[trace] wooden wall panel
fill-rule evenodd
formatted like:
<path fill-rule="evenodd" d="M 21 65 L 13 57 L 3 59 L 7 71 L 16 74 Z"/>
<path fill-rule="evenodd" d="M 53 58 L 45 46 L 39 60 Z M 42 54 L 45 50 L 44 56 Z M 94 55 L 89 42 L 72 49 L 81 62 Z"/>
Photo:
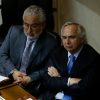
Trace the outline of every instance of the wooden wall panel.
<path fill-rule="evenodd" d="M 66 6 L 67 0 L 53 0 L 53 8 L 56 8 L 56 11 L 54 13 L 55 27 L 55 30 L 54 31 L 58 32 L 60 34 L 61 27 L 64 22 L 66 17 L 66 13 L 68 13 L 66 11 L 67 7 Z"/>

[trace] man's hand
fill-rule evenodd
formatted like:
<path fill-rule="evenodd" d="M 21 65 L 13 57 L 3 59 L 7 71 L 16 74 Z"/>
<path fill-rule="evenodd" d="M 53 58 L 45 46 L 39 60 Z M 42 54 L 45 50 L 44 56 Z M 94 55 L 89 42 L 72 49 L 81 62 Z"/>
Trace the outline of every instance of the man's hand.
<path fill-rule="evenodd" d="M 58 71 L 55 67 L 51 66 L 49 67 L 48 68 L 48 74 L 52 77 L 60 77 L 60 75 Z"/>
<path fill-rule="evenodd" d="M 22 86 L 23 84 L 24 86 L 30 83 L 31 81 L 32 83 L 32 81 L 31 77 L 27 76 L 23 76 Z"/>
<path fill-rule="evenodd" d="M 17 70 L 15 70 L 12 75 L 13 75 L 13 77 L 15 81 L 15 83 L 19 83 L 19 85 L 24 85 L 24 86 L 31 82 L 33 80 L 31 78 L 24 73 Z"/>
<path fill-rule="evenodd" d="M 81 79 L 79 78 L 70 78 L 69 82 L 69 86 L 76 84 L 78 84 Z"/>
<path fill-rule="evenodd" d="M 16 83 L 18 82 L 22 83 L 20 82 L 23 82 L 23 76 L 26 76 L 26 74 L 21 72 L 17 70 L 14 70 L 12 75 L 14 80 Z"/>

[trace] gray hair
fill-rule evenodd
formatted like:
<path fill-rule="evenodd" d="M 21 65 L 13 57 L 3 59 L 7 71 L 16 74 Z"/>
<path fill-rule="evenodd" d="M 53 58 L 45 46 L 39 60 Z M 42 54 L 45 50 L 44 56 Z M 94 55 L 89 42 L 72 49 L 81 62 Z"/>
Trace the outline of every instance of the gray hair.
<path fill-rule="evenodd" d="M 38 6 L 34 5 L 32 5 L 27 8 L 25 10 L 23 14 L 23 19 L 25 15 L 26 16 L 38 16 L 39 17 L 41 22 L 45 22 L 46 18 L 46 15 L 43 9 Z"/>
<path fill-rule="evenodd" d="M 62 27 L 61 30 L 61 36 L 63 33 L 64 26 L 65 27 L 69 25 L 76 25 L 78 28 L 77 33 L 79 34 L 79 38 L 82 38 L 83 40 L 83 44 L 87 43 L 86 31 L 84 27 L 81 25 L 77 23 L 73 22 L 65 22 Z"/>

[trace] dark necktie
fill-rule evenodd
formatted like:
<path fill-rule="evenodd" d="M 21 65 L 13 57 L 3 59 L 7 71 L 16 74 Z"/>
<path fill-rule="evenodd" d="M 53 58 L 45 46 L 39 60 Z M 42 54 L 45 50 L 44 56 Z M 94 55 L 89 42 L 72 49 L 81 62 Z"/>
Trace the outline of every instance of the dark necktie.
<path fill-rule="evenodd" d="M 69 74 L 71 70 L 75 61 L 75 56 L 74 55 L 70 55 L 69 57 L 69 61 L 67 65 L 68 72 Z"/>
<path fill-rule="evenodd" d="M 32 40 L 28 40 L 28 41 L 23 53 L 21 65 L 20 71 L 21 71 L 26 73 L 26 69 L 28 66 L 29 61 L 31 53 L 32 45 L 34 41 Z"/>

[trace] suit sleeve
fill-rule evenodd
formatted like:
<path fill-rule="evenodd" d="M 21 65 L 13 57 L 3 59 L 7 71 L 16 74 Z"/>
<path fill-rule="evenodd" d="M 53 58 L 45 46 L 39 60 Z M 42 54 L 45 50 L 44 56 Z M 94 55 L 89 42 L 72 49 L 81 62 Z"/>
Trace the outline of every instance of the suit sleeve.
<path fill-rule="evenodd" d="M 47 88 L 51 90 L 58 90 L 58 91 L 62 90 L 66 88 L 67 89 L 68 88 L 67 85 L 68 78 L 66 77 L 52 77 L 48 75 L 48 71 L 47 70 L 49 66 L 54 66 L 55 68 L 55 66 L 50 58 L 49 61 L 47 65 L 46 64 L 47 68 L 46 66 L 46 72 L 44 76 L 44 84 L 46 87 Z"/>
<path fill-rule="evenodd" d="M 13 68 L 14 66 L 10 58 L 10 38 L 11 40 L 10 36 L 12 28 L 12 26 L 9 30 L 7 35 L 3 43 L 2 44 L 1 48 L 0 49 L 0 66 L 3 70 L 2 69 L 3 73 L 2 71 L 3 74 L 8 76 L 10 72 Z"/>
<path fill-rule="evenodd" d="M 99 79 L 98 75 L 99 77 L 98 72 L 99 69 L 98 65 L 100 65 L 99 63 L 100 57 L 100 56 L 98 57 L 94 60 L 91 62 L 89 62 L 89 63 L 87 67 L 88 67 L 86 71 L 85 70 L 83 77 L 82 75 L 82 80 L 77 84 L 73 85 L 69 87 L 67 85 L 68 77 L 64 76 L 58 77 L 50 77 L 47 73 L 46 71 L 46 73 L 44 79 L 45 77 L 45 82 L 44 80 L 45 87 L 46 85 L 48 89 L 51 90 L 55 91 L 56 89 L 59 93 L 59 91 L 63 91 L 68 95 L 75 97 L 79 97 L 90 96 L 93 94 L 95 95 L 96 92 L 97 94 L 97 89 L 96 91 L 97 87 L 98 89 L 99 83 L 97 80 Z M 49 60 L 49 65 L 55 65 L 52 60 L 50 62 Z M 81 78 L 80 76 L 79 78 Z"/>

